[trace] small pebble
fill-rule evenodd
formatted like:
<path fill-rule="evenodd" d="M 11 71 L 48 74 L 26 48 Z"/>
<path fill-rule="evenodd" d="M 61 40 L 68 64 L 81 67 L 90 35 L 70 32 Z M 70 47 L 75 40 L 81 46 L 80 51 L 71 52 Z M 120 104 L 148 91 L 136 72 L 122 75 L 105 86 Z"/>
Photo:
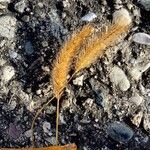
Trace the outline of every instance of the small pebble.
<path fill-rule="evenodd" d="M 150 68 L 150 63 L 144 62 L 143 61 L 141 65 L 141 63 L 136 64 L 136 66 L 131 68 L 131 70 L 129 72 L 132 78 L 137 81 L 140 79 L 143 73 L 144 72 Z"/>
<path fill-rule="evenodd" d="M 52 105 L 51 105 L 49 106 L 48 106 L 46 110 L 46 114 L 51 114 L 55 113 L 56 109 L 56 107 Z"/>
<path fill-rule="evenodd" d="M 133 6 L 132 4 L 128 3 L 127 6 L 128 9 L 131 10 L 132 10 Z"/>
<path fill-rule="evenodd" d="M 32 112 L 33 111 L 34 111 L 36 103 L 37 102 L 34 102 L 33 100 L 28 104 L 27 109 Z"/>
<path fill-rule="evenodd" d="M 42 41 L 42 43 L 41 43 L 43 47 L 48 47 L 48 42 L 46 41 Z"/>
<path fill-rule="evenodd" d="M 137 93 L 135 93 L 130 99 L 130 101 L 137 105 L 138 107 L 143 101 L 143 97 L 141 96 Z"/>
<path fill-rule="evenodd" d="M 26 4 L 24 0 L 23 0 L 19 1 L 19 2 L 15 4 L 15 11 L 16 9 L 19 13 L 23 13 L 26 6 Z"/>
<path fill-rule="evenodd" d="M 56 143 L 56 138 L 55 137 L 52 137 L 44 139 L 50 143 L 50 144 L 55 145 Z"/>
<path fill-rule="evenodd" d="M 150 132 L 150 114 L 146 113 L 144 116 L 144 120 L 143 123 L 144 129 L 148 132 Z"/>
<path fill-rule="evenodd" d="M 125 26 L 131 24 L 132 20 L 130 15 L 129 14 L 129 13 L 126 9 L 122 8 L 114 12 L 113 17 L 113 22 L 115 23 L 119 23 L 121 25 Z"/>
<path fill-rule="evenodd" d="M 77 78 L 73 80 L 73 84 L 76 85 L 83 86 L 83 82 L 84 76 L 83 74 L 82 76 L 78 77 Z"/>
<path fill-rule="evenodd" d="M 134 14 L 135 18 L 137 18 L 141 17 L 140 11 L 138 9 L 134 9 L 133 12 L 133 16 Z"/>
<path fill-rule="evenodd" d="M 41 94 L 41 89 L 40 89 L 36 91 L 36 94 L 39 95 Z"/>
<path fill-rule="evenodd" d="M 44 4 L 40 2 L 39 1 L 38 6 L 41 8 L 43 8 Z"/>
<path fill-rule="evenodd" d="M 16 101 L 11 101 L 9 105 L 9 109 L 12 110 L 14 110 L 15 109 L 17 105 Z"/>
<path fill-rule="evenodd" d="M 33 43 L 32 45 L 31 41 L 27 41 L 25 44 L 25 50 L 28 55 L 30 55 L 34 52 Z"/>
<path fill-rule="evenodd" d="M 130 87 L 130 83 L 128 79 L 123 70 L 116 66 L 114 66 L 111 71 L 109 76 L 112 83 L 114 83 L 114 85 L 119 87 L 121 91 L 127 91 Z"/>
<path fill-rule="evenodd" d="M 0 16 L 0 36 L 5 37 L 9 39 L 13 39 L 15 35 L 16 29 L 16 18 L 12 16 L 6 15 L 2 15 L 4 16 Z"/>
<path fill-rule="evenodd" d="M 0 40 L 0 48 L 4 47 L 6 43 L 6 40 Z"/>
<path fill-rule="evenodd" d="M 116 5 L 118 4 L 114 5 L 115 9 L 118 10 L 122 8 L 124 6 L 120 5 Z"/>
<path fill-rule="evenodd" d="M 29 22 L 30 18 L 28 15 L 24 15 L 22 18 L 23 21 L 25 22 Z"/>
<path fill-rule="evenodd" d="M 5 66 L 4 68 L 3 66 L 2 73 L 1 77 L 2 81 L 6 83 L 10 81 L 15 74 L 15 72 L 14 67 L 10 66 Z"/>
<path fill-rule="evenodd" d="M 0 0 L 0 3 L 10 3 L 11 0 Z"/>
<path fill-rule="evenodd" d="M 141 112 L 140 110 L 137 114 L 133 114 L 135 115 L 131 118 L 131 122 L 138 127 L 139 127 L 142 120 L 143 114 L 142 110 Z"/>
<path fill-rule="evenodd" d="M 83 106 L 87 107 L 85 106 L 92 107 L 93 103 L 94 100 L 90 98 L 88 98 L 83 104 Z"/>
<path fill-rule="evenodd" d="M 66 124 L 66 122 L 63 114 L 61 112 L 59 118 L 61 119 L 59 119 L 61 124 Z"/>
<path fill-rule="evenodd" d="M 64 0 L 63 2 L 63 6 L 66 7 L 70 7 L 70 5 L 69 0 Z"/>
<path fill-rule="evenodd" d="M 43 124 L 43 130 L 46 134 L 47 133 L 49 132 L 51 128 L 51 124 L 49 122 L 45 121 Z"/>
<path fill-rule="evenodd" d="M 114 3 L 117 4 L 122 4 L 122 1 L 120 0 L 114 0 Z"/>
<path fill-rule="evenodd" d="M 25 132 L 25 136 L 28 138 L 32 137 L 32 130 L 30 130 L 32 129 L 28 130 Z"/>
<path fill-rule="evenodd" d="M 114 3 L 115 10 L 116 8 L 117 10 L 121 8 L 122 8 L 122 1 L 120 0 L 115 0 Z"/>
<path fill-rule="evenodd" d="M 0 66 L 3 66 L 6 62 L 6 60 L 2 59 L 0 59 Z"/>
<path fill-rule="evenodd" d="M 11 59 L 16 59 L 18 55 L 19 54 L 13 51 L 10 51 L 9 54 Z"/>
<path fill-rule="evenodd" d="M 137 43 L 146 45 L 150 45 L 150 35 L 149 35 L 145 33 L 139 32 L 140 33 L 135 33 L 133 36 L 133 41 Z"/>
<path fill-rule="evenodd" d="M 84 21 L 90 22 L 94 20 L 96 17 L 97 19 L 97 15 L 95 13 L 91 12 L 89 12 L 89 13 L 82 17 L 81 20 Z"/>
<path fill-rule="evenodd" d="M 133 132 L 126 124 L 122 123 L 116 121 L 116 122 L 113 123 L 109 125 L 108 129 L 107 131 L 109 136 L 116 141 L 124 143 L 129 141 L 133 136 L 134 133 Z"/>
<path fill-rule="evenodd" d="M 97 105 L 103 108 L 105 107 L 105 104 L 103 95 L 100 91 L 94 90 L 93 89 L 94 98 L 95 96 L 95 101 Z"/>

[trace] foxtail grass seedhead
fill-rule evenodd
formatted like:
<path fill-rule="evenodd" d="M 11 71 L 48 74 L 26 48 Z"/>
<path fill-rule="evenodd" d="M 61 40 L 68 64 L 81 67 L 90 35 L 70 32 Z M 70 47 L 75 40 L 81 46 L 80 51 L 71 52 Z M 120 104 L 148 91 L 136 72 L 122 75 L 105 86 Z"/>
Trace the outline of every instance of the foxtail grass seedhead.
<path fill-rule="evenodd" d="M 58 145 L 58 134 L 59 116 L 59 100 L 61 96 L 61 93 L 66 86 L 67 84 L 67 77 L 69 73 L 71 65 L 72 65 L 73 58 L 75 57 L 78 51 L 78 50 L 84 42 L 88 36 L 92 33 L 93 29 L 94 28 L 88 25 L 86 26 L 84 26 L 81 31 L 76 34 L 73 35 L 70 40 L 67 41 L 60 51 L 56 58 L 52 72 L 53 90 L 54 94 L 57 99 L 57 103 L 56 126 L 56 145 Z"/>
<path fill-rule="evenodd" d="M 52 73 L 52 81 L 54 97 L 45 105 L 49 104 L 50 101 L 55 98 L 57 99 L 56 130 L 56 146 L 58 143 L 58 134 L 59 114 L 59 101 L 63 90 L 66 86 L 69 81 L 67 81 L 67 77 L 69 73 L 71 65 L 72 66 L 74 67 L 74 73 L 72 77 L 78 72 L 82 69 L 88 67 L 100 57 L 104 54 L 106 48 L 115 42 L 119 36 L 127 31 L 132 21 L 127 10 L 123 9 L 120 10 L 114 13 L 113 25 L 109 26 L 107 32 L 100 33 L 100 34 L 90 41 L 88 38 L 93 32 L 94 28 L 89 25 L 84 26 L 81 30 L 81 31 L 73 35 L 64 45 L 61 49 L 57 56 L 53 66 Z M 35 121 L 35 120 L 41 111 L 43 110 L 44 106 L 43 106 L 41 110 L 37 113 L 33 121 L 32 125 L 32 129 L 33 129 Z M 79 49 L 84 49 L 80 51 L 79 53 Z M 76 61 L 73 63 L 74 59 Z"/>
<path fill-rule="evenodd" d="M 78 59 L 76 60 L 75 67 L 75 73 L 79 72 L 80 70 L 85 68 L 88 67 L 100 57 L 104 54 L 105 50 L 105 48 L 109 46 L 114 43 L 121 34 L 126 32 L 129 27 L 131 23 L 131 19 L 127 10 L 122 9 L 116 13 L 114 13 L 114 22 L 109 28 L 108 26 L 108 30 L 106 33 L 102 33 L 89 44 L 85 46 L 85 47 L 79 55 Z"/>
<path fill-rule="evenodd" d="M 62 48 L 59 53 L 56 57 L 56 61 L 54 62 L 54 66 L 52 72 L 52 73 L 53 91 L 56 98 L 59 99 L 62 91 L 65 87 L 67 83 L 67 78 L 72 61 L 78 51 L 78 50 L 86 38 L 92 33 L 93 29 L 94 28 L 89 25 L 87 25 L 83 27 L 81 31 L 73 35 L 65 44 Z"/>

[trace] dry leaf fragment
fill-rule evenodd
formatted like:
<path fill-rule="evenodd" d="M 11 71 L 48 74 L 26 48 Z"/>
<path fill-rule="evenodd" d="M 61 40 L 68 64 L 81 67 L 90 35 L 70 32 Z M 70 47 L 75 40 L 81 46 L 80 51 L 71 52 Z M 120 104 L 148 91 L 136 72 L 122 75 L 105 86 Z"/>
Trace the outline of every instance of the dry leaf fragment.
<path fill-rule="evenodd" d="M 48 147 L 36 148 L 0 148 L 0 150 L 77 150 L 77 146 L 74 144 L 67 144 L 69 145 L 59 146 L 52 146 Z"/>

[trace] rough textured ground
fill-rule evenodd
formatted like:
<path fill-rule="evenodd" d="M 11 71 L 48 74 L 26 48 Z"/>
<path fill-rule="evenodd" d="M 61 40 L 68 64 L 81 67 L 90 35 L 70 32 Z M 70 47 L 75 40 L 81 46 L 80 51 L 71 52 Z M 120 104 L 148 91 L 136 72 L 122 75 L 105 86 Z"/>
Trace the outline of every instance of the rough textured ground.
<path fill-rule="evenodd" d="M 133 20 L 132 26 L 125 38 L 121 38 L 116 44 L 108 48 L 104 56 L 89 68 L 82 71 L 71 81 L 66 89 L 61 101 L 60 125 L 59 140 L 60 144 L 76 143 L 79 150 L 135 150 L 150 149 L 150 60 L 150 46 L 133 42 L 133 34 L 140 32 L 150 34 L 150 4 L 144 5 L 139 1 L 122 0 L 29 0 L 0 0 L 0 147 L 31 147 L 31 122 L 37 110 L 52 97 L 52 88 L 50 74 L 51 76 L 52 63 L 57 53 L 64 42 L 73 32 L 87 23 L 80 19 L 89 12 L 94 12 L 98 17 L 91 22 L 95 27 L 103 29 L 111 23 L 113 12 L 123 7 L 128 10 Z M 55 144 L 55 118 L 56 102 L 52 102 L 41 114 L 36 121 L 35 128 L 35 139 L 37 147 L 44 146 L 49 146 Z"/>

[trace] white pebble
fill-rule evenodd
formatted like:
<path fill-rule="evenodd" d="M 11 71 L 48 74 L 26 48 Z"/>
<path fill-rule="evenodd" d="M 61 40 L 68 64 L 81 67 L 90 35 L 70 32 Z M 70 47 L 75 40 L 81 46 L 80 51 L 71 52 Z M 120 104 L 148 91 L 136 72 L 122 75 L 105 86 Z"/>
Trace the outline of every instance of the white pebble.
<path fill-rule="evenodd" d="M 149 132 L 150 132 L 150 114 L 145 114 L 144 117 L 143 125 L 145 130 Z"/>
<path fill-rule="evenodd" d="M 0 35 L 1 37 L 5 37 L 9 39 L 10 40 L 12 40 L 14 38 L 16 30 L 16 21 L 17 21 L 15 17 L 7 15 L 3 15 L 5 16 L 1 16 L 0 19 Z"/>
<path fill-rule="evenodd" d="M 132 123 L 138 127 L 139 127 L 142 120 L 143 114 L 143 112 L 141 111 L 139 112 L 133 116 L 132 120 L 131 118 Z"/>
<path fill-rule="evenodd" d="M 66 124 L 65 118 L 64 117 L 62 113 L 61 112 L 59 117 L 60 119 L 60 123 L 62 124 Z"/>
<path fill-rule="evenodd" d="M 118 4 L 122 4 L 122 1 L 120 0 L 115 0 L 115 3 Z"/>
<path fill-rule="evenodd" d="M 121 91 L 127 91 L 130 87 L 130 83 L 128 79 L 123 70 L 116 66 L 114 66 L 111 71 L 109 76 L 112 83 L 114 83 L 114 85 L 119 87 Z"/>
<path fill-rule="evenodd" d="M 135 33 L 133 36 L 133 41 L 137 43 L 146 45 L 150 45 L 150 35 L 149 35 L 145 33 L 141 33 L 143 32 L 139 33 Z"/>
<path fill-rule="evenodd" d="M 38 5 L 41 9 L 42 8 L 44 7 L 44 4 L 41 2 L 39 2 Z"/>
<path fill-rule="evenodd" d="M 128 2 L 127 7 L 129 10 L 132 10 L 133 6 L 130 2 L 129 4 Z"/>
<path fill-rule="evenodd" d="M 90 22 L 94 20 L 97 16 L 95 13 L 91 12 L 89 12 L 89 13 L 82 17 L 81 20 L 84 21 Z"/>
<path fill-rule="evenodd" d="M 6 60 L 2 59 L 0 59 L 0 66 L 3 66 L 6 62 Z"/>
<path fill-rule="evenodd" d="M 28 104 L 27 109 L 31 112 L 33 112 L 35 108 L 36 102 L 35 103 L 32 99 L 32 101 L 30 101 L 29 106 Z"/>
<path fill-rule="evenodd" d="M 0 43 L 0 48 L 4 47 L 6 43 L 6 41 L 5 40 L 1 40 Z"/>
<path fill-rule="evenodd" d="M 48 133 L 49 132 L 51 128 L 51 124 L 50 123 L 45 121 L 43 124 L 43 129 L 45 133 Z"/>
<path fill-rule="evenodd" d="M 8 83 L 6 82 L 10 81 L 15 74 L 15 72 L 14 67 L 10 66 L 5 66 L 4 68 L 3 66 L 1 78 L 3 82 Z"/>
<path fill-rule="evenodd" d="M 137 81 L 139 80 L 142 74 L 141 70 L 137 68 L 133 68 L 130 73 L 133 79 Z"/>
<path fill-rule="evenodd" d="M 0 3 L 10 3 L 11 0 L 0 0 Z"/>
<path fill-rule="evenodd" d="M 150 63 L 146 64 L 145 62 L 144 64 L 140 65 L 142 64 L 138 64 L 133 68 L 131 68 L 130 73 L 130 74 L 134 80 L 138 81 L 141 77 L 143 72 L 144 72 L 150 68 Z"/>
<path fill-rule="evenodd" d="M 23 0 L 19 1 L 19 2 L 15 4 L 15 8 L 18 12 L 23 13 L 26 6 L 25 0 Z"/>
<path fill-rule="evenodd" d="M 16 101 L 11 101 L 9 105 L 9 109 L 12 110 L 14 110 L 15 109 L 17 105 Z"/>
<path fill-rule="evenodd" d="M 28 130 L 25 132 L 25 136 L 28 138 L 32 137 L 32 130 L 30 130 L 32 129 Z"/>
<path fill-rule="evenodd" d="M 63 6 L 66 7 L 70 7 L 70 5 L 69 0 L 64 0 L 63 2 Z"/>
<path fill-rule="evenodd" d="M 122 9 L 115 11 L 113 15 L 113 22 L 119 24 L 123 26 L 130 25 L 132 21 L 131 16 L 130 17 L 129 13 L 126 9 L 122 8 Z"/>
<path fill-rule="evenodd" d="M 131 103 L 132 102 L 138 106 L 143 102 L 143 97 L 136 93 L 130 98 Z"/>
<path fill-rule="evenodd" d="M 42 93 L 41 89 L 38 89 L 36 92 L 37 95 L 40 95 Z"/>
<path fill-rule="evenodd" d="M 10 51 L 9 54 L 11 59 L 16 59 L 18 55 L 19 54 L 13 51 Z"/>
<path fill-rule="evenodd" d="M 83 75 L 79 77 L 77 77 L 74 81 L 73 79 L 73 84 L 76 85 L 83 86 L 83 81 L 84 75 Z"/>
<path fill-rule="evenodd" d="M 50 137 L 49 139 L 49 137 L 44 140 L 48 141 L 50 144 L 55 145 L 56 143 L 56 137 Z"/>

